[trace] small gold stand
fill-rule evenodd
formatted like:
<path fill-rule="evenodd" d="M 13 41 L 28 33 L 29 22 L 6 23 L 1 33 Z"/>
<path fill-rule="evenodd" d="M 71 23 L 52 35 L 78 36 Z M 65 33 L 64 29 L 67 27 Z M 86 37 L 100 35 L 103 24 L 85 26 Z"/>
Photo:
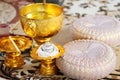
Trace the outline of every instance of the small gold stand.
<path fill-rule="evenodd" d="M 63 47 L 62 47 L 58 45 L 57 46 L 58 50 L 59 48 L 59 53 L 54 56 L 52 56 L 45 58 L 47 57 L 42 57 L 38 56 L 38 53 L 36 52 L 38 49 L 38 47 L 33 48 L 30 55 L 31 55 L 32 58 L 37 60 L 41 60 L 40 70 L 39 68 L 39 70 L 41 75 L 47 75 L 48 76 L 55 75 L 57 71 L 56 62 L 55 64 L 55 59 L 58 58 L 64 54 L 64 50 Z"/>
<path fill-rule="evenodd" d="M 16 68 L 21 67 L 24 63 L 23 59 L 22 58 L 20 49 L 18 47 L 14 41 L 12 37 L 13 36 L 9 36 L 9 40 L 10 40 L 15 49 L 15 53 L 13 50 L 11 52 L 7 52 L 5 62 L 4 62 L 6 66 L 12 68 Z M 9 46 L 10 46 L 10 45 L 9 44 Z"/>
<path fill-rule="evenodd" d="M 50 59 L 46 60 L 41 60 L 40 70 L 40 74 L 45 75 L 53 75 L 57 72 L 56 68 L 56 65 L 54 65 L 55 63 L 55 59 Z"/>
<path fill-rule="evenodd" d="M 23 66 L 24 65 L 24 61 L 21 54 L 21 51 L 23 51 L 29 48 L 30 48 L 31 44 L 32 46 L 32 41 L 30 40 L 31 39 L 24 36 L 8 36 L 10 37 L 7 36 L 5 37 L 0 38 L 0 45 L 1 43 L 0 47 L 0 51 L 2 52 L 6 52 L 6 55 L 4 63 L 7 67 L 12 68 L 19 68 Z"/>
<path fill-rule="evenodd" d="M 20 52 L 7 52 L 6 54 L 5 61 L 6 62 L 4 62 L 7 67 L 14 68 L 19 68 L 23 66 L 24 65 L 24 61 L 22 57 Z"/>

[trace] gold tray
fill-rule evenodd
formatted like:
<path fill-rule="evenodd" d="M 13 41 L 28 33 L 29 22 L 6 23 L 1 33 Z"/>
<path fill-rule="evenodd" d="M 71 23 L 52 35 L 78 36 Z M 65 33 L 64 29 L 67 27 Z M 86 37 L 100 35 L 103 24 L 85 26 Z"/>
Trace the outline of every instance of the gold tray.
<path fill-rule="evenodd" d="M 26 36 L 22 36 L 16 35 L 18 36 L 11 36 L 14 41 L 20 50 L 23 51 L 29 48 L 30 48 L 31 44 L 32 46 L 32 42 L 31 38 L 30 38 Z M 10 40 L 8 36 L 6 37 L 4 37 L 0 38 L 0 51 L 2 52 L 6 52 L 15 51 L 16 50 Z"/>
<path fill-rule="evenodd" d="M 59 49 L 59 53 L 53 56 L 45 57 L 41 57 L 37 55 L 39 54 L 35 51 L 37 51 L 39 46 L 33 48 L 30 55 L 33 59 L 38 60 L 46 60 L 58 58 L 64 54 L 64 50 L 63 47 L 59 46 L 61 45 L 57 45 L 55 46 Z"/>

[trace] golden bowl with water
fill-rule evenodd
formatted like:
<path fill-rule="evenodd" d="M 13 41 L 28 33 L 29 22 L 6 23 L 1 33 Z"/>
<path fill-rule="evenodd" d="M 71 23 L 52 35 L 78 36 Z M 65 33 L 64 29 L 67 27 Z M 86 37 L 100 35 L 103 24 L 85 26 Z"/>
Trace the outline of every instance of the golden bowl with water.
<path fill-rule="evenodd" d="M 20 17 L 22 25 L 24 31 L 28 36 L 33 37 L 38 44 L 45 43 L 43 42 L 50 41 L 51 37 L 58 33 L 61 28 L 63 17 L 63 8 L 61 6 L 54 4 L 48 3 L 44 4 L 40 3 L 33 3 L 35 4 L 31 4 L 24 6 L 25 7 L 21 8 L 20 13 Z"/>
<path fill-rule="evenodd" d="M 44 3 L 46 4 L 40 3 L 33 3 L 35 4 L 31 4 L 24 6 L 25 7 L 21 8 L 20 13 L 20 18 L 23 29 L 26 34 L 31 37 L 34 38 L 34 39 L 39 46 L 43 43 L 48 42 L 50 41 L 51 37 L 57 34 L 60 30 L 62 25 L 63 15 L 63 8 L 60 6 L 55 4 L 49 3 Z M 41 60 L 40 73 L 43 75 L 52 75 L 56 73 L 55 61 L 55 57 L 56 58 L 60 57 L 63 53 L 62 51 L 60 56 L 60 54 L 53 57 L 53 56 L 49 58 L 45 58 L 40 56 L 38 56 L 36 52 L 38 48 L 37 47 L 36 45 L 35 48 L 34 46 L 31 52 L 31 57 L 38 60 Z M 62 49 L 62 48 L 63 47 L 59 48 Z"/>

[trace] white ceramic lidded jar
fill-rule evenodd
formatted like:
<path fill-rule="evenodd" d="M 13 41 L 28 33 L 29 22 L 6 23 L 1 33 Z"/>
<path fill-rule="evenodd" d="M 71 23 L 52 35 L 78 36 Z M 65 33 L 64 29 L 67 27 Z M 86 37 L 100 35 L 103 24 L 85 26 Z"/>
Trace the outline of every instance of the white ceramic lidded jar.
<path fill-rule="evenodd" d="M 63 74 L 71 78 L 81 80 L 95 80 L 103 78 L 110 74 L 115 69 L 116 65 L 116 55 L 114 53 L 113 49 L 109 46 L 108 45 L 98 41 L 92 40 L 77 40 L 70 42 L 64 45 L 65 51 L 65 55 L 60 58 L 56 60 L 56 64 L 57 66 Z"/>
<path fill-rule="evenodd" d="M 71 28 L 70 28 L 73 35 L 73 38 L 76 39 L 89 39 L 102 41 L 108 44 L 109 44 L 109 45 L 114 47 L 115 46 L 120 45 L 120 22 L 116 19 L 112 17 L 103 15 L 93 15 L 95 16 L 90 15 L 88 16 L 86 16 L 82 18 L 78 19 L 73 23 Z"/>

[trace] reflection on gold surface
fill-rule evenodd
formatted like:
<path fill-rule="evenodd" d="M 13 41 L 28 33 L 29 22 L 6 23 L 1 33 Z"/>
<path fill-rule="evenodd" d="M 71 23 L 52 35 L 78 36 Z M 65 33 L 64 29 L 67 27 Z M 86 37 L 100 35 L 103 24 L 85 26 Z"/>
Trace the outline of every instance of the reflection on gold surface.
<path fill-rule="evenodd" d="M 32 43 L 32 41 L 29 37 L 21 36 L 12 36 L 12 38 L 20 50 L 23 51 L 31 47 Z M 14 47 L 9 38 L 10 37 L 4 37 L 0 38 L 0 51 L 3 52 L 11 52 L 16 51 L 15 47 Z"/>
<path fill-rule="evenodd" d="M 23 29 L 28 36 L 33 37 L 38 44 L 51 40 L 49 39 L 56 34 L 57 34 L 60 29 L 62 24 L 63 14 L 62 15 L 63 11 L 62 7 L 59 6 L 55 4 L 48 4 L 48 3 L 44 5 L 41 3 L 34 3 L 36 4 L 31 4 L 24 7 L 20 10 L 21 21 Z"/>

